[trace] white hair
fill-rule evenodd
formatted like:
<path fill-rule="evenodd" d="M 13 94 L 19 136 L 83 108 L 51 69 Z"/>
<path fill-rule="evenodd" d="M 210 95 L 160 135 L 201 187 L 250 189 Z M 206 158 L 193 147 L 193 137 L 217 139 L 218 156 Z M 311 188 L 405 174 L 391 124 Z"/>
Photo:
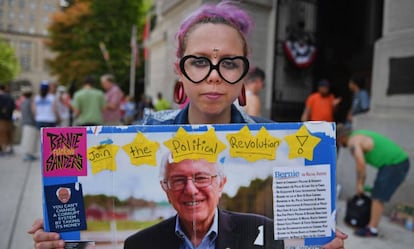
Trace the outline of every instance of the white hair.
<path fill-rule="evenodd" d="M 71 189 L 66 187 L 59 187 L 56 192 L 56 196 L 59 197 L 59 191 L 65 189 L 68 191 L 69 195 L 71 195 Z"/>

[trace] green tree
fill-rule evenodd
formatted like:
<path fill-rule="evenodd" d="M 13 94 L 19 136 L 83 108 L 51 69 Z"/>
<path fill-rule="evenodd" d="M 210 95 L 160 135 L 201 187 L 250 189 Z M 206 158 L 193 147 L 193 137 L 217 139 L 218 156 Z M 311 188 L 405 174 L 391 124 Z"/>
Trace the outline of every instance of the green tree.
<path fill-rule="evenodd" d="M 63 83 L 67 83 L 73 80 L 79 81 L 85 76 L 90 74 L 99 75 L 109 72 L 114 74 L 123 89 L 127 89 L 129 78 L 131 51 L 130 43 L 132 25 L 138 25 L 138 35 L 143 28 L 146 14 L 150 6 L 150 1 L 146 0 L 75 0 L 70 6 L 56 13 L 52 18 L 52 22 L 49 28 L 50 38 L 49 42 L 47 43 L 51 50 L 57 52 L 57 56 L 53 59 L 48 61 L 52 74 L 58 76 L 58 80 Z M 103 43 L 109 55 L 109 60 L 105 60 L 100 47 Z M 137 72 L 137 78 L 143 77 L 143 68 Z M 140 41 L 140 35 L 136 39 Z"/>
<path fill-rule="evenodd" d="M 6 42 L 0 39 L 0 83 L 2 82 L 6 82 L 10 81 L 14 79 L 18 73 L 20 69 L 18 61 L 15 55 L 14 49 Z"/>

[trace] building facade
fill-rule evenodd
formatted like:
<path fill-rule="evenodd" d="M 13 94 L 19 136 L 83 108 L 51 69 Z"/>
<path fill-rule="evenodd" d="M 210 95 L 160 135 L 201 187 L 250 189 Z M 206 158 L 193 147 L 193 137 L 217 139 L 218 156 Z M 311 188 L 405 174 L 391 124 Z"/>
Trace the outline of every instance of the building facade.
<path fill-rule="evenodd" d="M 48 68 L 45 60 L 54 56 L 45 45 L 45 40 L 48 35 L 47 27 L 48 27 L 51 13 L 57 11 L 59 7 L 59 0 L 0 0 L 0 38 L 10 43 L 15 50 L 16 56 L 20 64 L 21 71 L 15 80 L 28 80 L 35 86 L 39 85 L 41 80 L 47 79 L 51 79 Z"/>
<path fill-rule="evenodd" d="M 391 201 L 385 206 L 388 213 L 395 207 L 395 203 L 414 204 L 414 196 L 411 192 L 414 188 L 414 135 L 412 131 L 414 127 L 414 45 L 414 19 L 412 15 L 414 8 L 414 1 L 408 0 L 385 0 L 382 30 L 382 37 L 376 40 L 374 51 L 371 90 L 371 108 L 368 113 L 355 117 L 353 124 L 356 129 L 368 129 L 380 132 L 394 140 L 409 153 L 411 164 L 408 176 Z M 350 154 L 340 152 L 337 169 L 338 181 L 343 187 L 344 196 L 354 195 L 355 181 L 355 166 Z M 372 186 L 376 171 L 370 168 L 367 174 L 367 185 Z"/>

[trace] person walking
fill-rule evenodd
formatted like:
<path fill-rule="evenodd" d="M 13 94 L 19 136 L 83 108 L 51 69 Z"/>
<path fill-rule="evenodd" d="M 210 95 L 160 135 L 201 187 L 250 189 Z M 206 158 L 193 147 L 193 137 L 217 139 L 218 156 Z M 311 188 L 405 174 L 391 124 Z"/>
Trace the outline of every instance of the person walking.
<path fill-rule="evenodd" d="M 57 111 L 59 115 L 59 121 L 58 126 L 62 127 L 66 127 L 70 126 L 70 109 L 71 107 L 70 98 L 66 90 L 66 87 L 62 85 L 57 86 L 56 95 L 56 99 Z"/>
<path fill-rule="evenodd" d="M 103 115 L 104 125 L 120 125 L 122 116 L 121 113 L 121 103 L 123 98 L 123 94 L 121 90 L 117 84 L 116 84 L 114 76 L 110 74 L 105 74 L 100 77 L 101 85 L 105 92 L 105 103 Z"/>
<path fill-rule="evenodd" d="M 261 112 L 261 102 L 259 94 L 260 92 L 264 87 L 265 74 L 263 70 L 257 67 L 255 67 L 251 70 L 250 70 L 246 77 L 245 83 L 246 93 L 246 103 L 245 110 L 249 115 L 254 116 L 260 116 Z"/>
<path fill-rule="evenodd" d="M 37 128 L 39 129 L 43 127 L 56 127 L 58 120 L 59 115 L 57 112 L 57 108 L 56 104 L 55 95 L 49 92 L 49 82 L 45 80 L 41 82 L 40 89 L 40 94 L 36 96 L 33 102 L 32 107 L 35 118 Z"/>
<path fill-rule="evenodd" d="M 301 117 L 301 122 L 310 121 L 321 121 L 334 122 L 334 110 L 341 100 L 340 98 L 336 98 L 330 91 L 330 83 L 327 79 L 323 79 L 318 82 L 318 88 L 317 92 L 313 93 L 307 98 L 304 110 Z"/>
<path fill-rule="evenodd" d="M 9 154 L 9 155 L 14 153 L 13 146 L 13 134 L 14 130 L 13 121 L 13 112 L 16 106 L 14 99 L 10 95 L 7 90 L 5 85 L 0 85 L 0 155 L 5 155 Z"/>
<path fill-rule="evenodd" d="M 82 80 L 83 87 L 79 90 L 74 93 L 72 105 L 73 110 L 74 118 L 76 118 L 76 125 L 85 126 L 103 125 L 103 111 L 105 104 L 105 99 L 103 91 L 95 88 L 96 81 L 93 76 L 87 76 Z"/>
<path fill-rule="evenodd" d="M 171 109 L 171 105 L 170 104 L 163 96 L 161 92 L 158 92 L 157 95 L 157 100 L 155 104 L 154 105 L 154 109 L 157 111 L 159 111 Z"/>
<path fill-rule="evenodd" d="M 356 77 L 352 77 L 349 81 L 348 86 L 353 95 L 352 98 L 352 105 L 350 111 L 349 111 L 347 120 L 350 124 L 351 123 L 354 116 L 364 113 L 369 111 L 370 107 L 370 98 L 368 92 L 364 88 L 364 80 L 361 78 Z"/>
<path fill-rule="evenodd" d="M 363 237 L 378 237 L 378 228 L 381 217 L 384 211 L 384 203 L 388 202 L 401 184 L 407 176 L 410 165 L 408 154 L 403 148 L 393 141 L 383 135 L 373 131 L 367 130 L 356 130 L 352 131 L 350 127 L 345 125 L 338 125 L 337 130 L 337 136 L 339 144 L 344 147 L 348 147 L 355 161 L 357 177 L 356 184 L 356 195 L 363 195 L 366 176 L 366 167 L 369 165 L 377 169 L 377 175 L 371 193 L 372 202 L 370 219 L 367 227 L 356 230 L 355 235 Z"/>
<path fill-rule="evenodd" d="M 33 161 L 37 159 L 36 154 L 38 149 L 39 139 L 39 131 L 36 126 L 36 123 L 32 108 L 33 96 L 32 86 L 24 86 L 21 90 L 25 100 L 21 104 L 21 114 L 22 136 L 21 144 L 24 155 L 23 161 Z"/>

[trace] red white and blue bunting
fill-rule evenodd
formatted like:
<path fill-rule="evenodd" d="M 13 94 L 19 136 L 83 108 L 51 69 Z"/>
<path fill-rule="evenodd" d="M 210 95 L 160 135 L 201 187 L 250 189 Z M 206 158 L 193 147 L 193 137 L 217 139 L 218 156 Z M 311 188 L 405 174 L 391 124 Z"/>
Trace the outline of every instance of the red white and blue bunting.
<path fill-rule="evenodd" d="M 310 67 L 313 63 L 316 57 L 317 50 L 316 47 L 310 44 L 305 42 L 287 40 L 283 42 L 283 46 L 287 59 L 294 64 L 297 68 L 302 69 L 304 69 Z"/>

